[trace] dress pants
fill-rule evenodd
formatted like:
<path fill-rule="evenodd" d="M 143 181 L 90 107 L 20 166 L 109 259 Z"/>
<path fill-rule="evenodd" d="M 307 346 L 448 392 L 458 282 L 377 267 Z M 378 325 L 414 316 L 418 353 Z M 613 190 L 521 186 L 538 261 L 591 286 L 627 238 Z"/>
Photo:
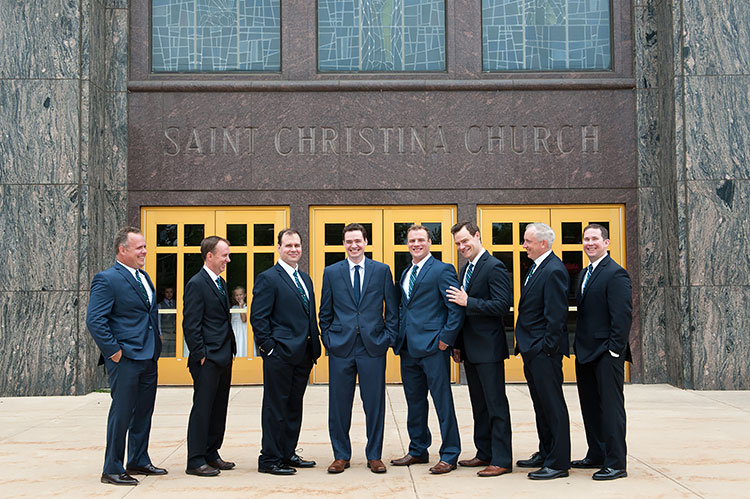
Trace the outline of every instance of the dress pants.
<path fill-rule="evenodd" d="M 151 359 L 143 360 L 133 360 L 122 356 L 118 364 L 107 357 L 105 364 L 108 375 L 112 401 L 110 407 L 107 426 L 107 441 L 103 473 L 108 474 L 119 474 L 124 472 L 125 441 L 127 433 L 128 466 L 145 466 L 152 463 L 147 451 L 157 386 L 157 362 Z"/>
<path fill-rule="evenodd" d="M 582 364 L 575 362 L 578 390 L 588 447 L 587 457 L 596 463 L 603 463 L 603 466 L 615 469 L 626 469 L 626 418 L 623 389 L 624 379 L 624 361 L 623 357 L 615 358 L 606 352 L 593 362 Z"/>
<path fill-rule="evenodd" d="M 431 444 L 431 435 L 428 425 L 429 408 L 427 398 L 428 390 L 432 397 L 439 420 L 442 442 L 439 451 L 441 460 L 451 464 L 456 464 L 460 451 L 460 437 L 456 418 L 450 382 L 450 355 L 448 351 L 438 351 L 428 356 L 419 358 L 411 357 L 404 347 L 400 353 L 402 382 L 408 407 L 407 428 L 410 437 L 409 454 L 418 458 L 428 458 L 428 449 Z"/>
<path fill-rule="evenodd" d="M 505 383 L 504 362 L 484 363 L 471 363 L 467 359 L 464 363 L 472 409 L 474 424 L 474 442 L 477 452 L 476 457 L 495 466 L 512 469 L 511 425 L 509 407 L 505 389 Z"/>
<path fill-rule="evenodd" d="M 259 457 L 259 467 L 268 467 L 278 465 L 294 456 L 301 428 L 304 396 L 313 363 L 309 342 L 308 349 L 303 360 L 298 364 L 292 364 L 281 358 L 277 350 L 263 359 L 264 386 L 261 417 L 262 429 L 261 453 Z"/>
<path fill-rule="evenodd" d="M 194 390 L 193 399 L 193 404 L 189 419 L 187 437 L 188 454 L 187 468 L 197 468 L 210 461 L 215 461 L 220 457 L 218 451 L 222 445 L 225 431 L 228 403 L 231 383 L 232 365 L 220 366 L 207 358 L 202 366 L 199 361 L 190 361 L 188 365 L 193 381 Z"/>
<path fill-rule="evenodd" d="M 528 385 L 535 413 L 537 431 L 540 443 L 539 452 L 545 458 L 543 466 L 558 470 L 566 470 L 570 468 L 570 430 L 569 416 L 562 389 L 563 376 L 562 371 L 562 354 L 558 353 L 548 356 L 541 352 L 535 355 L 522 354 L 524 365 L 524 372 Z"/>
<path fill-rule="evenodd" d="M 368 353 L 359 334 L 350 354 L 346 357 L 329 356 L 329 431 L 335 459 L 351 460 L 351 443 L 349 435 L 356 381 L 359 373 L 360 394 L 366 418 L 367 445 L 365 451 L 367 460 L 379 460 L 382 456 L 383 437 L 385 413 L 385 379 L 386 355 L 372 356 Z"/>

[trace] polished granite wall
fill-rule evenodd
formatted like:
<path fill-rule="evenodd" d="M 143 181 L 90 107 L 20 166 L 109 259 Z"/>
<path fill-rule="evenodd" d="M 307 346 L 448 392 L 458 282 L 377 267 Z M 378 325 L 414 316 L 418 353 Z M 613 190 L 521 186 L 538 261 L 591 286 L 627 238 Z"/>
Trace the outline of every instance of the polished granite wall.
<path fill-rule="evenodd" d="M 636 61 L 639 173 L 639 209 L 641 248 L 641 318 L 643 329 L 644 382 L 664 382 L 695 389 L 750 389 L 750 228 L 747 223 L 750 167 L 747 143 L 750 138 L 750 84 L 749 67 L 750 19 L 743 3 L 710 1 L 638 0 L 635 5 Z"/>
<path fill-rule="evenodd" d="M 0 270 L 0 373 L 0 395 L 84 394 L 103 383 L 103 371 L 96 368 L 97 350 L 84 324 L 90 277 L 111 261 L 109 246 L 116 227 L 124 221 L 127 203 L 126 176 L 126 98 L 128 13 L 126 0 L 60 0 L 49 2 L 2 2 L 0 49 L 0 252 L 7 256 Z"/>

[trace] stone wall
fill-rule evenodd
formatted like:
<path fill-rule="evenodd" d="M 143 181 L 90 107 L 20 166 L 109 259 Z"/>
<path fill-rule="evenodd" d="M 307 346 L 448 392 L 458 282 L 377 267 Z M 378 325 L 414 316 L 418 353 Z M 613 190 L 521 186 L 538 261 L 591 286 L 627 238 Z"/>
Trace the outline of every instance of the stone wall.
<path fill-rule="evenodd" d="M 126 173 L 127 0 L 60 0 L 48 2 L 3 2 L 0 20 L 0 207 L 0 252 L 7 256 L 0 270 L 0 373 L 0 395 L 83 394 L 105 383 L 102 369 L 95 366 L 99 354 L 84 324 L 89 285 L 93 274 L 111 263 L 111 236 L 126 217 L 127 196 Z"/>
<path fill-rule="evenodd" d="M 635 6 L 636 60 L 639 172 L 639 198 L 641 253 L 641 319 L 643 328 L 644 382 L 665 382 L 694 389 L 749 389 L 750 381 L 750 259 L 748 255 L 750 232 L 747 219 L 750 192 L 747 142 L 750 138 L 750 95 L 748 74 L 750 33 L 747 12 L 734 2 L 654 0 L 638 0 Z"/>

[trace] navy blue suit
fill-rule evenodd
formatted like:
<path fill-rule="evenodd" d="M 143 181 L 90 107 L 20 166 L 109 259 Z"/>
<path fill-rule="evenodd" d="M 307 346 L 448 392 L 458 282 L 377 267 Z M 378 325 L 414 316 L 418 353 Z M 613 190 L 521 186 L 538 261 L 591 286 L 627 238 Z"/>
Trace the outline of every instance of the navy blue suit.
<path fill-rule="evenodd" d="M 188 366 L 194 385 L 193 404 L 189 419 L 187 437 L 188 456 L 187 469 L 199 468 L 208 462 L 217 461 L 220 457 L 218 451 L 222 445 L 225 431 L 228 403 L 231 384 L 232 360 L 236 350 L 235 338 L 231 325 L 229 300 L 226 291 L 223 295 L 206 270 L 203 268 L 186 284 L 184 293 L 183 332 L 190 351 Z M 227 289 L 226 281 L 220 277 L 224 291 Z"/>
<path fill-rule="evenodd" d="M 400 355 L 402 381 L 408 407 L 407 426 L 410 438 L 409 455 L 427 460 L 431 437 L 428 425 L 428 390 L 432 396 L 439 419 L 442 442 L 440 449 L 440 459 L 451 464 L 456 464 L 460 451 L 460 440 L 450 383 L 450 349 L 439 350 L 439 340 L 452 347 L 465 318 L 462 307 L 448 301 L 445 292 L 450 286 L 459 287 L 454 267 L 430 256 L 417 275 L 410 298 L 402 289 L 400 313 L 399 337 L 394 348 L 395 353 Z M 411 266 L 402 273 L 400 284 L 410 278 Z"/>
<path fill-rule="evenodd" d="M 477 452 L 476 457 L 495 466 L 512 469 L 511 425 L 510 411 L 505 389 L 504 360 L 509 357 L 503 321 L 504 316 L 508 313 L 511 301 L 509 275 L 503 263 L 485 251 L 476 263 L 466 290 L 468 297 L 465 309 L 466 317 L 456 345 L 464 362 L 474 422 L 474 441 Z M 461 268 L 460 280 L 463 284 L 468 263 Z"/>
<path fill-rule="evenodd" d="M 120 474 L 124 472 L 125 439 L 128 434 L 128 466 L 145 466 L 151 463 L 147 450 L 157 385 L 157 363 L 161 350 L 161 339 L 159 333 L 158 314 L 153 283 L 145 272 L 139 271 L 144 285 L 150 288 L 152 298 L 150 304 L 132 274 L 122 265 L 118 263 L 112 267 L 96 274 L 92 282 L 86 320 L 87 327 L 99 348 L 108 373 L 112 401 L 108 415 L 106 451 L 103 474 Z M 118 363 L 109 358 L 122 349 L 122 357 Z"/>
<path fill-rule="evenodd" d="M 586 271 L 581 272 L 577 290 L 578 313 L 574 349 L 576 356 L 576 373 L 578 390 L 588 447 L 587 458 L 594 462 L 613 469 L 626 469 L 626 418 L 623 389 L 625 361 L 632 361 L 629 344 L 629 336 L 632 320 L 632 293 L 630 277 L 624 269 L 607 255 L 597 265 L 588 281 L 583 294 L 581 288 Z M 610 352 L 620 355 L 614 358 Z"/>
<path fill-rule="evenodd" d="M 360 264 L 364 266 L 364 274 L 359 301 L 355 297 L 348 260 L 336 263 L 325 268 L 323 278 L 319 319 L 322 340 L 329 352 L 329 431 L 335 459 L 351 460 L 351 445 L 349 433 L 356 380 L 359 373 L 360 394 L 366 417 L 367 437 L 366 456 L 368 460 L 381 460 L 385 411 L 385 371 L 387 349 L 396 341 L 398 333 L 398 297 L 388 265 L 365 258 Z"/>
<path fill-rule="evenodd" d="M 569 273 L 563 263 L 554 253 L 550 253 L 537 268 L 522 288 L 518 308 L 518 316 L 515 329 L 516 343 L 516 353 L 521 353 L 524 364 L 524 370 L 535 412 L 539 444 L 539 452 L 545 459 L 543 466 L 558 470 L 570 469 L 570 439 L 569 416 L 562 390 L 563 377 L 562 370 L 562 357 L 570 355 L 567 328 Z"/>
<path fill-rule="evenodd" d="M 300 432 L 302 419 L 303 398 L 312 366 L 321 353 L 320 341 L 315 311 L 315 300 L 312 281 L 306 273 L 298 271 L 300 278 L 307 288 L 309 299 L 309 311 L 305 311 L 303 300 L 295 283 L 279 263 L 258 275 L 254 284 L 250 315 L 250 320 L 258 350 L 263 357 L 264 389 L 262 407 L 262 444 L 259 467 L 272 467 L 290 459 L 294 456 Z"/>

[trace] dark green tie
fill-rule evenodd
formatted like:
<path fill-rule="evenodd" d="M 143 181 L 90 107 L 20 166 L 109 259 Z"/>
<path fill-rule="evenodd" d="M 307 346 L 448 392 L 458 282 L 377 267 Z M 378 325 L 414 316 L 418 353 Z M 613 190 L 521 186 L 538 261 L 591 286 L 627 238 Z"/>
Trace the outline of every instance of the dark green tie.
<path fill-rule="evenodd" d="M 524 286 L 528 283 L 534 271 L 535 271 L 536 265 L 537 264 L 533 263 L 526 277 L 524 284 Z"/>
<path fill-rule="evenodd" d="M 584 278 L 581 291 L 582 295 L 585 290 L 588 281 L 593 271 L 593 264 L 591 264 L 587 267 L 587 271 Z"/>
<path fill-rule="evenodd" d="M 309 316 L 309 300 L 301 283 L 299 279 L 297 269 L 294 272 L 294 278 L 299 292 L 302 298 L 304 309 Z"/>
<path fill-rule="evenodd" d="M 222 295 L 226 296 L 226 293 L 223 287 L 221 280 L 221 278 L 217 276 L 216 280 L 215 281 L 219 290 L 220 291 Z"/>
<path fill-rule="evenodd" d="M 409 289 L 408 297 L 406 298 L 410 298 L 412 293 L 413 288 L 417 275 L 418 270 L 418 266 L 417 265 L 413 265 L 412 270 L 410 275 L 409 284 L 408 291 Z"/>
<path fill-rule="evenodd" d="M 150 304 L 150 301 L 148 297 L 148 294 L 140 278 L 140 271 L 136 269 L 135 276 L 146 303 Z"/>
<path fill-rule="evenodd" d="M 469 264 L 466 271 L 464 279 L 464 290 L 466 290 L 470 281 L 473 271 L 474 265 L 473 263 L 469 263 Z"/>

